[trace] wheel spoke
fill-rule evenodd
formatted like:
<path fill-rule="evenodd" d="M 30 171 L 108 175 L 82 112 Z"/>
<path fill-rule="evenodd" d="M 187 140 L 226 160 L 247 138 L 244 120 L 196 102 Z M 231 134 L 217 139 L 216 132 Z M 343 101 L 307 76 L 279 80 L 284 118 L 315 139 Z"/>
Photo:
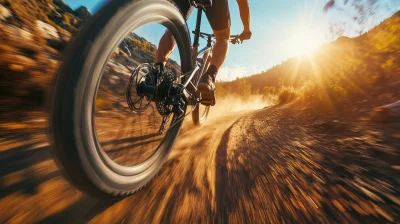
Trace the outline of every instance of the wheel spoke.
<path fill-rule="evenodd" d="M 142 108 L 143 100 L 144 97 L 141 97 L 140 103 L 140 107 L 138 108 Z"/>
<path fill-rule="evenodd" d="M 136 104 L 144 97 L 140 97 L 137 101 L 134 102 L 134 104 Z"/>
<path fill-rule="evenodd" d="M 171 114 L 165 116 L 161 115 L 169 112 L 159 111 L 160 103 L 156 103 L 151 100 L 156 96 L 149 96 L 139 95 L 136 88 L 143 82 L 156 82 L 151 75 L 154 69 L 152 64 L 149 64 L 145 61 L 137 61 L 133 54 L 129 57 L 121 53 L 124 49 L 121 47 L 116 55 L 112 55 L 112 62 L 106 65 L 115 66 L 119 69 L 124 70 L 124 68 L 132 67 L 131 63 L 139 63 L 130 75 L 122 75 L 113 68 L 108 70 L 109 72 L 100 83 L 99 92 L 103 93 L 105 103 L 114 107 L 109 106 L 105 112 L 96 114 L 95 122 L 96 124 L 96 130 L 101 146 L 111 160 L 123 166 L 133 166 L 142 163 L 159 148 L 171 123 Z M 160 78 L 159 82 L 164 81 L 164 89 L 170 88 L 176 82 L 174 74 L 166 69 Z M 128 83 L 127 88 L 123 95 L 118 87 L 122 83 Z M 114 106 L 122 103 L 120 102 L 126 100 L 128 107 L 121 106 L 121 108 Z M 125 38 L 125 41 L 137 38 L 135 35 Z M 141 44 L 146 40 L 143 38 L 139 38 Z M 148 60 L 148 57 L 140 56 L 144 60 Z M 164 129 L 164 133 L 159 133 L 160 129 Z M 171 106 L 163 104 L 162 108 Z M 110 89 L 110 82 L 113 86 Z"/>

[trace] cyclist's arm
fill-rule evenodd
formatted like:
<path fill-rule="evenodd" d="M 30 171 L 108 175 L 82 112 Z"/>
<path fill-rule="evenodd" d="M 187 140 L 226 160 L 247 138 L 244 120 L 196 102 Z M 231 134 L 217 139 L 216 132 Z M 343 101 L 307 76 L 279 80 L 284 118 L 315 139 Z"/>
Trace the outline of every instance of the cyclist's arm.
<path fill-rule="evenodd" d="M 237 0 L 238 6 L 239 6 L 240 16 L 243 24 L 244 30 L 244 32 L 250 32 L 250 12 L 248 0 Z"/>

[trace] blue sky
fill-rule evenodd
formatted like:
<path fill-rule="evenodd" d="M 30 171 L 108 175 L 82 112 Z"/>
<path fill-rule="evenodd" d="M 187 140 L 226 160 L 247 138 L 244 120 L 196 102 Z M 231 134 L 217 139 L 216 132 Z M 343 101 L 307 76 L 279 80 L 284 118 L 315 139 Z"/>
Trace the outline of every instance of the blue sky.
<path fill-rule="evenodd" d="M 322 9 L 328 0 L 249 0 L 251 15 L 251 29 L 253 33 L 252 39 L 240 45 L 231 45 L 227 59 L 220 71 L 217 79 L 227 81 L 240 77 L 258 73 L 284 61 L 289 58 L 297 55 L 305 53 L 311 49 L 331 40 L 329 33 L 329 22 L 334 22 L 346 19 L 344 13 L 335 12 L 335 11 L 324 13 Z M 243 29 L 236 0 L 229 0 L 231 16 L 231 34 L 239 34 Z M 156 45 L 164 30 L 158 27 L 150 27 L 142 28 L 138 33 Z M 105 0 L 63 0 L 73 8 L 85 5 L 93 13 Z M 391 10 L 379 13 L 367 23 L 368 28 L 372 27 L 389 16 L 394 12 L 400 9 L 400 4 L 396 4 Z M 207 20 L 204 16 L 202 23 L 202 32 L 212 32 Z M 194 30 L 195 22 L 195 11 L 188 21 L 189 28 Z M 344 34 L 350 36 L 358 35 L 350 30 Z M 172 58 L 177 57 L 177 53 L 173 53 Z M 394 1 L 392 0 L 380 0 L 383 1 Z"/>

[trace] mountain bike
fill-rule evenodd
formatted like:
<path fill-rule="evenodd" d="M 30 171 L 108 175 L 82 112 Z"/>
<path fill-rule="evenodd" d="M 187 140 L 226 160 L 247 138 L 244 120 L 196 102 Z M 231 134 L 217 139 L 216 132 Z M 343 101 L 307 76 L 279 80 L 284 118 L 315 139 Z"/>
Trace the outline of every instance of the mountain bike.
<path fill-rule="evenodd" d="M 131 194 L 142 188 L 153 179 L 167 159 L 180 131 L 184 118 L 192 112 L 192 118 L 195 125 L 200 125 L 205 122 L 210 110 L 210 103 L 202 102 L 201 95 L 196 94 L 198 82 L 209 66 L 215 39 L 213 35 L 200 32 L 201 15 L 207 6 L 207 1 L 194 1 L 190 2 L 198 9 L 193 48 L 185 20 L 177 7 L 168 0 L 119 0 L 109 2 L 96 13 L 93 17 L 81 30 L 72 42 L 54 81 L 50 121 L 50 133 L 56 160 L 67 179 L 80 190 L 90 195 L 100 198 L 120 198 Z M 146 24 L 160 24 L 171 31 L 178 47 L 180 67 L 168 68 L 160 64 L 142 63 L 129 70 L 129 74 L 115 72 L 111 66 L 120 65 L 112 60 L 133 61 L 125 56 L 121 59 L 122 53 L 118 49 L 122 40 L 128 35 L 132 35 L 132 30 Z M 200 38 L 206 39 L 208 45 L 203 49 L 198 51 Z M 231 37 L 231 43 L 239 43 L 240 39 L 237 35 Z M 117 108 L 128 109 L 118 112 Z M 122 70 L 131 67 L 127 65 Z"/>

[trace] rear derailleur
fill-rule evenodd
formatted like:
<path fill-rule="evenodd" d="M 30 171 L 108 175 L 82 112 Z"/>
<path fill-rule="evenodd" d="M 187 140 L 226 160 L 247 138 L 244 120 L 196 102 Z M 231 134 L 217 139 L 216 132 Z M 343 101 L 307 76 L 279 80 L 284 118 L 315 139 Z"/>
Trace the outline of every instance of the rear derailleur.
<path fill-rule="evenodd" d="M 155 103 L 158 112 L 162 117 L 162 121 L 159 130 L 159 134 L 163 134 L 165 130 L 166 125 L 170 120 L 171 116 L 174 118 L 170 126 L 181 120 L 185 115 L 185 110 L 186 104 L 182 94 L 184 87 L 178 83 L 178 73 L 173 69 L 165 69 L 163 63 L 157 63 L 155 64 L 141 64 L 135 69 L 131 76 L 126 95 L 128 104 L 131 110 L 136 113 L 143 113 L 148 107 L 151 102 Z M 134 94 L 131 93 L 135 91 L 138 99 L 132 100 Z M 142 104 L 144 100 L 146 103 Z"/>

